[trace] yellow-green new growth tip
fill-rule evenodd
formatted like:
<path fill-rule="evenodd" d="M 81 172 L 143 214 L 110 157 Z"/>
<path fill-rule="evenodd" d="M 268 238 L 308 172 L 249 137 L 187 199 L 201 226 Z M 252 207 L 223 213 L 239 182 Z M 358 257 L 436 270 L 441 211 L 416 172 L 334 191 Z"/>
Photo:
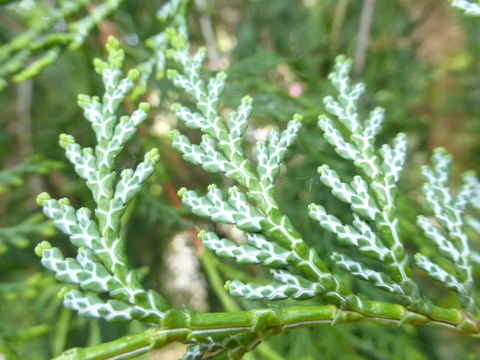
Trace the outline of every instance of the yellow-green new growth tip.
<path fill-rule="evenodd" d="M 106 46 L 108 51 L 114 51 L 120 49 L 120 42 L 113 36 L 109 36 L 107 39 Z"/>
<path fill-rule="evenodd" d="M 183 187 L 179 189 L 177 193 L 177 194 L 181 199 L 183 195 L 186 191 L 188 191 L 186 187 Z"/>
<path fill-rule="evenodd" d="M 414 259 L 417 263 L 418 262 L 422 255 L 421 253 L 417 253 L 414 255 Z"/>
<path fill-rule="evenodd" d="M 293 117 L 293 119 L 301 122 L 303 121 L 303 116 L 299 114 L 294 114 Z"/>
<path fill-rule="evenodd" d="M 344 62 L 346 61 L 351 62 L 351 60 L 344 55 L 343 54 L 336 56 L 335 61 L 336 62 Z"/>
<path fill-rule="evenodd" d="M 63 198 L 59 200 L 58 199 L 58 204 L 61 205 L 69 205 L 71 204 L 69 199 L 67 198 Z"/>
<path fill-rule="evenodd" d="M 166 31 L 167 39 L 172 46 L 173 48 L 177 50 L 182 48 L 185 47 L 186 41 L 184 37 L 173 28 L 167 28 Z"/>
<path fill-rule="evenodd" d="M 63 301 L 65 294 L 69 292 L 71 290 L 69 289 L 70 288 L 64 287 L 58 292 L 57 297 L 59 300 Z"/>
<path fill-rule="evenodd" d="M 44 202 L 44 201 L 48 200 L 52 200 L 51 199 L 50 195 L 46 192 L 43 192 L 39 194 L 36 199 L 36 202 L 39 206 L 43 206 Z"/>
<path fill-rule="evenodd" d="M 171 141 L 173 141 L 174 137 L 179 136 L 182 134 L 176 129 L 174 129 L 170 131 L 169 132 L 167 136 L 167 138 Z"/>
<path fill-rule="evenodd" d="M 120 48 L 120 43 L 117 39 L 112 36 L 110 36 L 107 41 L 106 47 L 109 54 L 109 62 L 114 66 L 118 68 L 121 68 L 123 63 L 124 55 L 125 55 L 124 50 Z"/>
<path fill-rule="evenodd" d="M 82 149 L 82 154 L 86 155 L 88 154 L 93 155 L 94 152 L 92 148 L 88 147 Z"/>
<path fill-rule="evenodd" d="M 140 109 L 146 112 L 147 114 L 150 110 L 150 104 L 147 102 L 141 102 L 139 105 L 139 109 Z"/>
<path fill-rule="evenodd" d="M 443 154 L 447 153 L 447 150 L 443 147 L 438 147 L 434 149 L 433 152 L 435 154 Z"/>
<path fill-rule="evenodd" d="M 144 158 L 145 160 L 153 163 L 157 161 L 160 157 L 159 154 L 159 150 L 156 148 L 152 148 L 151 150 L 146 153 Z"/>
<path fill-rule="evenodd" d="M 93 64 L 95 69 L 97 73 L 101 75 L 105 69 L 107 69 L 109 66 L 110 65 L 106 62 L 98 58 L 96 58 L 93 60 Z"/>
<path fill-rule="evenodd" d="M 110 59 L 110 63 L 114 66 L 120 69 L 122 66 L 123 65 L 124 53 L 123 49 L 119 49 L 115 54 L 111 55 Z"/>
<path fill-rule="evenodd" d="M 326 118 L 328 118 L 328 116 L 324 114 L 320 114 L 317 119 L 319 122 Z"/>
<path fill-rule="evenodd" d="M 47 241 L 42 241 L 35 247 L 34 251 L 37 256 L 41 257 L 44 250 L 51 249 L 52 247 L 52 245 Z"/>
<path fill-rule="evenodd" d="M 176 36 L 177 32 L 173 27 L 167 27 L 165 30 L 166 36 L 167 34 L 167 39 L 169 39 L 175 36 Z"/>
<path fill-rule="evenodd" d="M 139 79 L 140 74 L 139 70 L 135 69 L 130 69 L 128 73 L 128 77 L 133 81 L 135 81 Z"/>
<path fill-rule="evenodd" d="M 59 145 L 64 149 L 66 149 L 69 144 L 75 144 L 75 140 L 73 136 L 68 134 L 61 134 L 59 137 Z"/>
<path fill-rule="evenodd" d="M 252 104 L 253 100 L 251 97 L 252 96 L 247 95 L 245 96 L 241 99 L 241 101 L 242 103 L 247 104 Z"/>

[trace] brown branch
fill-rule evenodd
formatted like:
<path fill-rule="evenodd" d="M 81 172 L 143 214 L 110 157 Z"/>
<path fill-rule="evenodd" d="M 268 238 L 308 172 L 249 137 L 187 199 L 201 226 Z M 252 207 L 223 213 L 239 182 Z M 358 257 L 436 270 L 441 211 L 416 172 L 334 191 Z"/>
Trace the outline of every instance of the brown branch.
<path fill-rule="evenodd" d="M 354 60 L 354 73 L 357 77 L 362 72 L 365 65 L 369 40 L 372 21 L 375 4 L 375 0 L 364 0 L 361 16 L 359 29 L 358 34 L 357 46 L 355 55 Z"/>

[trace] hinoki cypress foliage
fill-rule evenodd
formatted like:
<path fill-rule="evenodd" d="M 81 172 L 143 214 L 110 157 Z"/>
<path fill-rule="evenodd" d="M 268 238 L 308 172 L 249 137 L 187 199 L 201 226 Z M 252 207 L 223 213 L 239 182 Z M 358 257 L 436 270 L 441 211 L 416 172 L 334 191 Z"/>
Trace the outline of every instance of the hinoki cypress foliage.
<path fill-rule="evenodd" d="M 83 95 L 79 96 L 79 106 L 83 108 L 85 117 L 91 122 L 97 141 L 95 149 L 81 147 L 71 135 L 60 135 L 60 144 L 65 150 L 67 158 L 73 164 L 78 175 L 85 180 L 97 205 L 93 214 L 89 208 L 74 209 L 66 198 L 58 200 L 51 199 L 47 193 L 43 193 L 38 196 L 38 203 L 43 206 L 45 215 L 53 220 L 58 228 L 69 236 L 73 244 L 79 248 L 77 259 L 64 258 L 60 250 L 45 242 L 40 243 L 35 250 L 41 256 L 43 265 L 55 273 L 58 279 L 65 282 L 79 285 L 82 290 L 65 291 L 63 295 L 65 305 L 85 316 L 100 317 L 110 320 L 129 320 L 136 319 L 148 322 L 159 323 L 165 315 L 166 302 L 160 295 L 152 291 L 147 291 L 142 287 L 134 270 L 129 268 L 125 250 L 124 240 L 121 236 L 121 219 L 127 204 L 140 189 L 141 185 L 152 172 L 155 163 L 159 158 L 157 149 L 153 149 L 146 154 L 143 161 L 134 169 L 124 169 L 119 176 L 115 171 L 115 160 L 126 142 L 134 135 L 136 128 L 147 116 L 149 105 L 143 102 L 131 116 L 117 117 L 115 113 L 121 102 L 132 88 L 138 76 L 137 70 L 131 70 L 127 76 L 122 79 L 122 68 L 124 53 L 115 39 L 110 37 L 107 47 L 109 54 L 108 63 L 100 60 L 95 62 L 96 71 L 101 74 L 105 85 L 105 93 L 102 98 Z M 109 294 L 109 299 L 105 300 L 93 294 Z"/>
<path fill-rule="evenodd" d="M 268 284 L 231 279 L 224 287 L 231 295 L 249 300 L 321 299 L 326 305 L 301 305 L 275 306 L 231 313 L 198 313 L 190 309 L 176 310 L 156 291 L 145 289 L 128 263 L 121 219 L 127 205 L 151 173 L 158 158 L 156 149 L 149 151 L 136 169 L 115 170 L 115 159 L 140 123 L 147 118 L 149 106 L 143 102 L 130 116 L 117 117 L 117 109 L 140 75 L 135 69 L 122 78 L 123 52 L 115 39 L 110 38 L 107 45 L 109 56 L 107 63 L 98 59 L 94 66 L 104 81 L 105 93 L 102 97 L 80 95 L 79 103 L 96 136 L 96 148 L 82 148 L 70 135 L 60 135 L 60 143 L 77 173 L 86 183 L 96 204 L 94 209 L 72 207 L 67 198 L 56 200 L 44 193 L 37 198 L 45 213 L 79 250 L 76 258 L 65 258 L 59 249 L 44 241 L 36 249 L 43 265 L 53 272 L 58 280 L 75 286 L 61 291 L 64 305 L 84 316 L 114 321 L 140 320 L 152 327 L 146 332 L 89 348 L 68 350 L 60 359 L 85 359 L 130 358 L 175 341 L 185 341 L 191 344 L 183 359 L 220 358 L 237 359 L 270 336 L 297 327 L 328 325 L 370 320 L 380 324 L 410 324 L 446 327 L 467 334 L 480 334 L 472 271 L 475 254 L 470 248 L 467 232 L 467 224 L 476 224 L 476 220 L 467 220 L 465 213 L 471 203 L 478 208 L 480 183 L 472 172 L 464 175 L 464 184 L 456 195 L 450 188 L 448 171 L 451 159 L 444 149 L 436 150 L 431 165 L 424 168 L 424 194 L 433 217 L 418 216 L 418 226 L 438 248 L 438 253 L 449 262 L 437 261 L 424 254 L 417 254 L 413 260 L 404 245 L 397 202 L 397 187 L 406 158 L 407 136 L 401 133 L 389 144 L 378 146 L 376 139 L 384 118 L 384 109 L 374 108 L 365 121 L 358 113 L 358 102 L 365 89 L 361 83 L 353 84 L 349 77 L 351 61 L 343 57 L 338 58 L 330 79 L 338 94 L 323 99 L 328 115 L 320 115 L 318 122 L 326 140 L 340 156 L 352 162 L 358 173 L 350 182 L 326 164 L 319 164 L 319 179 L 333 194 L 352 209 L 352 223 L 343 223 L 320 204 L 312 204 L 304 211 L 322 227 L 358 252 L 355 258 L 339 253 L 332 254 L 331 259 L 318 253 L 292 224 L 277 204 L 275 186 L 281 164 L 302 127 L 302 117 L 296 114 L 283 131 L 271 131 L 266 140 L 255 145 L 252 157 L 247 156 L 242 146 L 254 100 L 247 96 L 240 101 L 237 108 L 224 117 L 220 110 L 222 92 L 226 84 L 226 74 L 221 72 L 208 79 L 201 73 L 206 50 L 201 49 L 191 55 L 185 36 L 173 30 L 167 34 L 173 46 L 166 54 L 176 65 L 176 70 L 168 70 L 168 78 L 194 100 L 194 108 L 175 103 L 172 108 L 178 118 L 190 128 L 203 132 L 199 146 L 176 130 L 170 132 L 172 146 L 182 154 L 185 160 L 231 179 L 236 185 L 224 190 L 212 184 L 205 195 L 184 188 L 178 191 L 183 203 L 195 214 L 219 223 L 233 225 L 246 233 L 247 242 L 241 245 L 209 231 L 200 231 L 199 236 L 205 246 L 219 256 L 231 259 L 241 265 L 254 264 L 268 268 L 272 277 Z M 425 295 L 411 273 L 414 263 L 430 277 L 458 295 L 460 308 L 441 308 Z M 397 302 L 380 302 L 351 291 L 340 275 L 341 271 L 361 279 L 392 295 Z"/>
<path fill-rule="evenodd" d="M 471 241 L 480 231 L 480 182 L 474 171 L 458 176 L 450 176 L 452 158 L 444 148 L 436 148 L 429 163 L 420 169 L 424 183 L 420 202 L 427 206 L 416 209 L 415 231 L 429 246 L 415 254 L 402 223 L 410 220 L 401 208 L 402 187 L 402 176 L 408 161 L 408 134 L 401 133 L 382 145 L 379 137 L 385 117 L 385 109 L 375 107 L 365 116 L 360 108 L 366 86 L 351 79 L 352 60 L 338 55 L 329 78 L 333 91 L 319 106 L 317 124 L 324 142 L 339 155 L 335 161 L 318 161 L 318 186 L 341 203 L 347 213 L 340 215 L 328 204 L 317 200 L 304 207 L 302 217 L 316 225 L 319 232 L 341 244 L 334 253 L 326 253 L 324 244 L 313 243 L 280 205 L 279 181 L 287 158 L 304 130 L 303 114 L 296 114 L 280 129 L 270 129 L 265 139 L 256 141 L 249 152 L 247 132 L 256 101 L 248 95 L 238 99 L 235 109 L 226 109 L 224 90 L 228 85 L 226 72 L 211 73 L 204 70 L 206 48 L 193 49 L 188 39 L 186 15 L 188 1 L 176 0 L 167 3 L 156 16 L 171 27 L 146 41 L 152 55 L 128 72 L 125 68 L 125 53 L 117 39 L 109 37 L 106 45 L 108 59 L 94 61 L 94 69 L 100 75 L 104 89 L 103 95 L 78 95 L 78 104 L 93 133 L 94 147 L 82 147 L 72 135 L 60 134 L 59 144 L 78 176 L 87 186 L 92 200 L 82 205 L 72 204 L 68 198 L 55 199 L 45 192 L 38 195 L 37 202 L 43 212 L 68 239 L 76 252 L 75 257 L 66 257 L 62 247 L 43 240 L 34 250 L 41 262 L 64 286 L 58 295 L 65 307 L 82 317 L 127 323 L 140 322 L 146 331 L 89 347 L 68 349 L 56 359 L 130 359 L 177 341 L 188 345 L 183 360 L 218 359 L 239 359 L 273 336 L 295 329 L 368 322 L 378 327 L 407 325 L 437 327 L 467 336 L 480 336 L 480 319 L 475 272 L 480 258 Z M 191 214 L 204 218 L 198 236 L 203 246 L 220 259 L 243 267 L 253 265 L 269 274 L 267 278 L 231 277 L 223 286 L 227 293 L 249 305 L 249 310 L 201 313 L 183 304 L 171 304 L 163 294 L 142 284 L 141 272 L 130 264 L 126 242 L 136 240 L 126 236 L 127 209 L 151 177 L 160 158 L 158 149 L 154 148 L 145 153 L 135 167 L 119 169 L 117 160 L 142 123 L 148 121 L 150 105 L 143 101 L 125 116 L 122 102 L 134 100 L 145 93 L 153 72 L 161 79 L 166 72 L 168 81 L 184 95 L 170 110 L 189 131 L 171 130 L 168 137 L 172 147 L 188 162 L 225 179 L 202 190 L 181 188 L 178 197 Z M 119 0 L 107 2 L 94 11 L 99 11 L 57 44 L 58 36 L 47 37 L 55 58 L 66 43 L 74 47 L 83 42 L 90 29 L 119 4 Z M 18 243 L 8 231 L 22 239 L 24 234 L 49 225 L 35 218 L 12 228 L 0 229 L 0 242 Z M 426 291 L 424 277 L 436 283 L 453 297 L 453 307 L 446 307 Z M 246 241 L 241 242 L 205 226 L 206 222 L 229 225 L 243 234 Z M 453 1 L 452 5 L 470 15 L 478 15 L 478 4 L 473 1 Z M 35 75 L 46 63 L 44 58 L 17 75 L 18 80 Z M 78 1 L 65 13 L 58 13 L 59 18 L 90 2 Z M 33 50 L 27 47 L 17 64 L 14 73 Z M 354 173 L 343 171 L 337 162 L 347 163 Z M 41 27 L 28 34 L 32 40 Z"/>

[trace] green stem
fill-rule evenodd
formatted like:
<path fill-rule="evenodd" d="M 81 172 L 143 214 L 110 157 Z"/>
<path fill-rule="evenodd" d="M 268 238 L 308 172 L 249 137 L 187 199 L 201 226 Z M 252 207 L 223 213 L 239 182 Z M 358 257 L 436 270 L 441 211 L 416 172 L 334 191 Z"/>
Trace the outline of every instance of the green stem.
<path fill-rule="evenodd" d="M 387 325 L 400 325 L 407 324 L 436 326 L 454 329 L 465 334 L 480 335 L 480 323 L 469 314 L 459 310 L 431 306 L 428 315 L 413 312 L 400 305 L 373 301 L 364 301 L 362 312 L 345 310 L 332 305 L 308 306 L 290 306 L 282 308 L 267 308 L 227 313 L 177 313 L 169 322 L 168 327 L 152 328 L 142 333 L 121 338 L 114 341 L 87 348 L 78 348 L 70 349 L 55 360 L 103 360 L 115 358 L 130 359 L 145 353 L 153 349 L 160 348 L 172 342 L 203 338 L 211 336 L 225 336 L 239 334 L 256 333 L 260 338 L 264 339 L 284 331 L 297 328 L 366 321 Z"/>

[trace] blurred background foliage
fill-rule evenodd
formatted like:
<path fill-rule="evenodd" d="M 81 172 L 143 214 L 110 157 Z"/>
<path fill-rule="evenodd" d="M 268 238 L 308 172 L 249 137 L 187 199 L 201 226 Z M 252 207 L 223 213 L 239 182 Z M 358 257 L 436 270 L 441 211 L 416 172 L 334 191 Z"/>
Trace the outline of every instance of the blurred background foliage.
<path fill-rule="evenodd" d="M 224 98 L 225 111 L 237 105 L 244 94 L 253 96 L 255 108 L 248 136 L 251 141 L 263 138 L 270 127 L 283 127 L 295 111 L 305 116 L 305 124 L 298 142 L 290 154 L 278 184 L 280 203 L 310 244 L 314 244 L 325 257 L 339 245 L 306 216 L 309 202 L 324 203 L 341 218 L 350 213 L 329 194 L 317 178 L 316 168 L 325 162 L 346 174 L 354 174 L 348 164 L 341 161 L 323 140 L 315 121 L 322 108 L 321 98 L 331 91 L 326 79 L 336 55 L 342 53 L 355 59 L 355 77 L 366 82 L 369 93 L 363 100 L 366 112 L 378 105 L 386 108 L 387 116 L 381 142 L 389 141 L 399 130 L 408 133 L 410 148 L 407 171 L 401 182 L 404 238 L 412 252 L 430 247 L 413 225 L 416 214 L 410 209 L 422 207 L 419 164 L 424 164 L 434 146 L 445 146 L 455 157 L 455 176 L 467 169 L 480 170 L 480 76 L 478 21 L 463 16 L 441 0 L 191 0 L 187 20 L 192 47 L 207 46 L 208 55 L 207 69 L 226 69 L 230 80 Z M 72 346 L 87 346 L 139 331 L 141 324 L 112 324 L 79 318 L 61 305 L 56 296 L 60 285 L 41 267 L 32 250 L 36 243 L 46 238 L 72 254 L 66 240 L 40 215 L 33 199 L 43 190 L 57 197 L 68 196 L 75 206 L 91 204 L 90 194 L 66 162 L 62 151 L 55 145 L 60 133 L 72 133 L 82 145 L 92 145 L 93 135 L 76 104 L 77 93 L 101 94 L 100 81 L 90 66 L 93 58 L 104 54 L 104 41 L 109 34 L 119 38 L 126 50 L 128 65 L 133 68 L 153 56 L 145 40 L 165 29 L 166 24 L 154 15 L 164 1 L 0 0 L 0 73 L 2 89 L 0 100 L 0 359 L 47 359 Z M 201 223 L 180 206 L 175 192 L 182 186 L 202 191 L 212 182 L 228 185 L 227 181 L 187 164 L 171 149 L 165 134 L 178 125 L 168 107 L 182 96 L 159 73 L 149 79 L 139 99 L 154 105 L 148 123 L 144 125 L 119 165 L 138 163 L 145 148 L 160 147 L 162 162 L 139 197 L 130 206 L 126 217 L 129 257 L 141 273 L 147 286 L 161 290 L 177 305 L 186 304 L 202 311 L 224 311 L 263 305 L 233 300 L 222 291 L 226 279 L 263 276 L 258 268 L 251 267 L 245 272 L 204 252 L 195 240 L 196 229 L 216 227 L 206 222 Z M 390 328 L 367 324 L 357 324 L 294 331 L 278 336 L 245 358 L 252 359 L 470 359 L 480 358 L 480 345 L 473 339 L 437 329 L 417 327 Z M 453 299 L 416 273 L 424 289 L 444 306 L 456 306 Z M 181 357 L 180 344 L 148 355 L 152 359 L 175 359 Z M 352 286 L 375 299 L 388 300 L 385 295 L 355 281 Z M 77 23 L 92 17 L 96 19 L 80 39 Z M 236 238 L 242 237 L 230 228 L 217 226 L 216 232 Z M 132 108 L 133 100 L 125 102 L 125 112 Z M 58 11 L 72 6 L 68 13 Z M 195 137 L 191 130 L 181 129 Z"/>

